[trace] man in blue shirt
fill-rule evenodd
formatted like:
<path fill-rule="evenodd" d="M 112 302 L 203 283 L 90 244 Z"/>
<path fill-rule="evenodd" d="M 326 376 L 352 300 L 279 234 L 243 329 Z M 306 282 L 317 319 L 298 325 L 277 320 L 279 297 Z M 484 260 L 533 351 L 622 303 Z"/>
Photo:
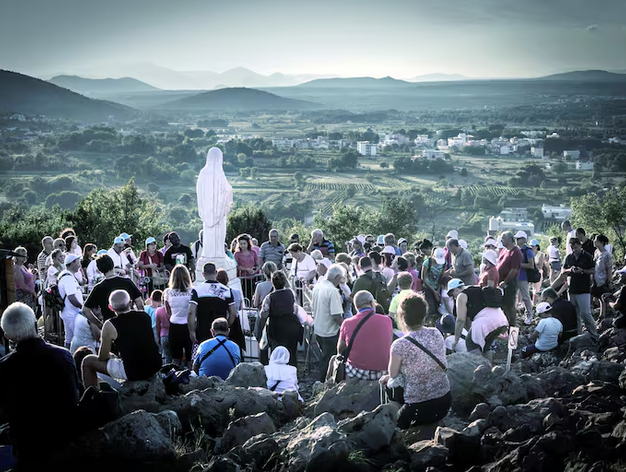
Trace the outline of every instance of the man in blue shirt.
<path fill-rule="evenodd" d="M 515 234 L 515 238 L 522 253 L 522 259 L 521 268 L 518 275 L 518 290 L 526 311 L 526 315 L 525 324 L 528 325 L 532 324 L 533 320 L 532 316 L 533 310 L 530 292 L 530 287 L 527 273 L 527 269 L 533 269 L 535 266 L 533 249 L 526 245 L 527 239 L 527 234 L 523 231 L 519 231 Z"/>
<path fill-rule="evenodd" d="M 239 346 L 228 338 L 229 331 L 228 322 L 224 317 L 213 320 L 211 327 L 211 332 L 213 337 L 203 342 L 199 345 L 193 365 L 194 372 L 201 376 L 216 376 L 225 380 L 228 376 L 233 368 L 241 362 L 241 354 Z"/>

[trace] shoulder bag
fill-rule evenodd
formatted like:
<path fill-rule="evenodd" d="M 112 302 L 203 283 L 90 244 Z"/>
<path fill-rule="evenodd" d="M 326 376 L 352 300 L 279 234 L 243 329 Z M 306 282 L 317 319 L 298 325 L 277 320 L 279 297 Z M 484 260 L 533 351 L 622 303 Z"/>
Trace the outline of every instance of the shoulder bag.
<path fill-rule="evenodd" d="M 427 349 L 420 343 L 409 335 L 405 335 L 402 339 L 406 339 L 412 343 L 420 349 L 426 354 L 434 360 L 441 368 L 444 372 L 447 372 L 447 368 L 439 358 L 438 358 L 431 352 Z"/>
<path fill-rule="evenodd" d="M 167 285 L 167 284 L 169 280 L 167 276 L 162 272 L 155 269 L 152 269 L 152 279 L 153 285 L 159 287 Z M 150 262 L 150 264 L 154 264 L 151 257 L 148 253 L 148 258 Z"/>
<path fill-rule="evenodd" d="M 348 358 L 357 334 L 366 321 L 376 313 L 373 309 L 357 326 L 353 334 L 346 350 L 344 354 L 338 354 L 331 357 L 325 381 L 337 384 L 346 379 L 346 362 Z"/>
<path fill-rule="evenodd" d="M 534 254 L 532 260 L 533 262 L 533 268 L 527 269 L 526 268 L 527 280 L 530 283 L 538 283 L 541 279 L 541 275 L 539 271 L 536 266 L 534 259 Z M 528 263 L 531 259 L 529 259 L 528 254 L 529 249 L 532 253 L 532 249 L 526 246 L 523 254 L 525 261 L 524 263 Z"/>

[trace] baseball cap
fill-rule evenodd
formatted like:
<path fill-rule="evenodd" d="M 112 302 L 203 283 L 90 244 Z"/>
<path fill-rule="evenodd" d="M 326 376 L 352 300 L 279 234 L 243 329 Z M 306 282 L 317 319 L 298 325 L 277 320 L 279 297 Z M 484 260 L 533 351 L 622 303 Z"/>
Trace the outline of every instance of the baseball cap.
<path fill-rule="evenodd" d="M 402 243 L 407 243 L 408 241 L 404 238 L 400 238 L 397 243 L 398 243 L 398 245 Z"/>
<path fill-rule="evenodd" d="M 66 254 L 64 262 L 66 266 L 78 259 L 81 259 L 81 256 L 76 255 L 71 253 L 67 253 L 69 254 Z"/>
<path fill-rule="evenodd" d="M 460 245 L 463 249 L 467 249 L 468 248 L 468 244 L 465 240 L 461 239 L 459 241 L 458 239 L 459 247 Z"/>
<path fill-rule="evenodd" d="M 437 264 L 441 264 L 445 263 L 445 253 L 443 249 L 441 248 L 439 248 L 435 250 L 434 255 L 435 260 Z"/>
<path fill-rule="evenodd" d="M 101 251 L 100 249 L 97 253 L 98 256 L 105 254 L 108 254 L 108 251 L 103 249 Z"/>
<path fill-rule="evenodd" d="M 291 233 L 290 240 L 299 239 L 299 235 L 297 233 L 293 233 L 292 235 Z"/>
<path fill-rule="evenodd" d="M 497 255 L 495 251 L 490 249 L 490 250 L 485 251 L 482 256 L 485 259 L 495 266 L 497 265 Z"/>
<path fill-rule="evenodd" d="M 384 235 L 379 235 L 377 239 L 377 244 L 381 246 L 384 244 Z"/>
<path fill-rule="evenodd" d="M 396 254 L 395 249 L 391 246 L 386 246 L 382 249 L 381 253 L 384 254 L 391 254 L 395 255 Z"/>
<path fill-rule="evenodd" d="M 319 264 L 321 264 L 328 268 L 332 265 L 332 263 L 329 259 L 323 258 L 320 261 L 319 259 Z"/>
<path fill-rule="evenodd" d="M 465 287 L 465 285 L 461 279 L 456 278 L 449 281 L 447 287 L 447 293 L 448 293 L 457 288 L 461 288 Z"/>
<path fill-rule="evenodd" d="M 126 233 L 121 233 L 119 237 L 123 238 L 125 240 L 132 238 L 132 235 L 130 235 Z"/>
<path fill-rule="evenodd" d="M 484 244 L 484 246 L 490 246 L 497 247 L 498 244 L 494 238 L 490 238 L 489 240 L 488 238 Z"/>
<path fill-rule="evenodd" d="M 145 244 L 146 246 L 153 243 L 156 243 L 156 239 L 154 237 L 150 237 L 146 239 Z"/>
<path fill-rule="evenodd" d="M 536 239 L 532 239 L 529 244 L 531 246 L 539 246 L 540 242 Z"/>
<path fill-rule="evenodd" d="M 120 236 L 119 236 L 114 239 L 114 244 L 124 244 L 126 240 Z"/>
<path fill-rule="evenodd" d="M 447 233 L 446 238 L 457 239 L 458 239 L 458 231 L 456 230 L 451 230 Z"/>
<path fill-rule="evenodd" d="M 547 302 L 540 302 L 536 307 L 536 313 L 539 314 L 545 313 L 550 311 L 551 309 L 552 311 L 552 306 Z"/>
<path fill-rule="evenodd" d="M 521 230 L 517 232 L 514 237 L 515 239 L 519 239 L 522 238 L 527 239 L 527 233 Z"/>

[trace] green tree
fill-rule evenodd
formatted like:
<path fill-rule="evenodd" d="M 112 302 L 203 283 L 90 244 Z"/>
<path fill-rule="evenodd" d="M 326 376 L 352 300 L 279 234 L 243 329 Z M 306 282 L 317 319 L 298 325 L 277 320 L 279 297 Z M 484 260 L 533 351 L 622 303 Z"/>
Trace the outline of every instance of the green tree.
<path fill-rule="evenodd" d="M 264 241 L 273 225 L 262 210 L 253 204 L 237 207 L 228 214 L 227 221 L 227 233 L 226 238 L 228 243 L 238 235 L 244 233 L 249 234 L 260 241 Z"/>
<path fill-rule="evenodd" d="M 327 217 L 319 212 L 315 217 L 313 223 L 315 227 L 323 230 L 326 238 L 332 240 L 337 248 L 343 247 L 344 242 L 363 232 L 365 223 L 363 219 L 365 212 L 363 208 L 349 205 L 334 204 L 331 215 Z"/>

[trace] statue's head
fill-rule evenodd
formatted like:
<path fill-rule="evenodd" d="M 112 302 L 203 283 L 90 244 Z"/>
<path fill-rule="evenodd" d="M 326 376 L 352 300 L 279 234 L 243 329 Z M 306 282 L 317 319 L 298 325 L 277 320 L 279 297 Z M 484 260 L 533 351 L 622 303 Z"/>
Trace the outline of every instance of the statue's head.
<path fill-rule="evenodd" d="M 209 149 L 207 156 L 207 162 L 206 160 L 207 165 L 213 165 L 218 164 L 221 168 L 221 166 L 223 162 L 223 155 L 221 149 L 217 147 L 213 147 Z"/>

